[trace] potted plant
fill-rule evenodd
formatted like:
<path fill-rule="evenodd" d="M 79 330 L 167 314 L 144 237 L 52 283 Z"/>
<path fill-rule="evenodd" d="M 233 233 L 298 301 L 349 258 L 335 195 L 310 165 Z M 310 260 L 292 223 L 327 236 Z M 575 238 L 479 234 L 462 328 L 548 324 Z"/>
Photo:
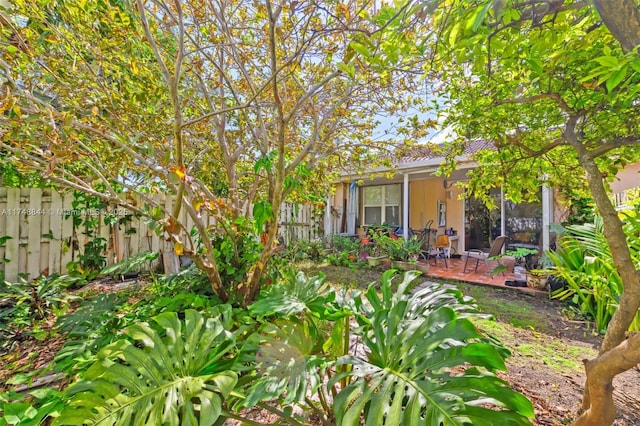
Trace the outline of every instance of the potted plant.
<path fill-rule="evenodd" d="M 547 283 L 548 279 L 551 274 L 550 269 L 554 267 L 554 263 L 553 262 L 546 252 L 539 257 L 536 268 L 528 270 L 527 273 L 527 286 L 533 288 L 543 290 L 547 290 Z"/>
<path fill-rule="evenodd" d="M 407 240 L 400 238 L 394 238 L 386 236 L 379 237 L 379 242 L 382 248 L 388 255 L 391 260 L 391 266 L 394 268 L 404 270 L 412 270 L 416 269 L 417 258 L 421 252 L 421 241 L 415 236 Z"/>
<path fill-rule="evenodd" d="M 380 245 L 374 242 L 370 241 L 369 243 L 362 243 L 362 250 L 365 255 L 365 258 L 368 264 L 373 267 L 381 265 L 384 262 L 389 259 L 388 255 L 383 251 Z"/>
<path fill-rule="evenodd" d="M 527 259 L 539 252 L 537 250 L 525 248 L 518 248 L 514 250 L 508 250 L 494 257 L 488 258 L 488 260 L 497 260 L 508 256 L 515 258 L 514 274 L 516 281 L 520 281 L 524 282 L 526 279 L 526 269 Z M 492 277 L 506 271 L 506 265 L 500 264 L 489 272 Z"/>

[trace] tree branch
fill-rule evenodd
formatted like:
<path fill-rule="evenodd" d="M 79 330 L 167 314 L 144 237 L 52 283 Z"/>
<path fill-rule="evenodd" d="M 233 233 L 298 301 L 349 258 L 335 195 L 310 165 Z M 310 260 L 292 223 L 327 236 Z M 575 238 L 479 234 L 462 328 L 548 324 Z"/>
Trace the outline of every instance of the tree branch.
<path fill-rule="evenodd" d="M 556 102 L 561 109 L 567 112 L 574 112 L 572 108 L 556 93 L 548 92 L 550 93 L 543 93 L 527 97 L 507 99 L 495 102 L 494 105 L 513 104 L 522 104 L 531 102 L 535 102 L 541 100 L 552 100 Z"/>
<path fill-rule="evenodd" d="M 591 154 L 595 157 L 599 157 L 614 149 L 626 146 L 636 145 L 640 143 L 640 138 L 637 136 L 631 137 L 617 138 L 611 141 L 605 142 L 599 145 L 595 149 L 590 150 Z"/>

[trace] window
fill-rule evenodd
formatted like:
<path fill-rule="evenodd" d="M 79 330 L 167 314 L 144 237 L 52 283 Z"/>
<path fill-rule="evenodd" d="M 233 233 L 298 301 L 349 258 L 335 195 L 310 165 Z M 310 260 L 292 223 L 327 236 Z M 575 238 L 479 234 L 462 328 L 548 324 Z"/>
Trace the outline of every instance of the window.
<path fill-rule="evenodd" d="M 400 226 L 401 218 L 400 214 L 401 196 L 401 184 L 393 185 L 363 187 L 364 218 L 363 225 L 376 225 L 385 224 L 396 227 Z"/>
<path fill-rule="evenodd" d="M 499 207 L 502 205 L 500 189 L 492 189 L 489 194 L 494 200 L 494 209 L 489 211 L 482 200 L 471 198 L 465 199 L 465 249 L 490 247 L 495 238 L 504 233 L 508 237 L 507 248 L 512 249 L 519 247 L 530 248 L 541 247 L 543 227 L 542 220 L 542 204 L 538 202 L 517 204 L 507 200 L 504 203 L 504 211 Z M 502 219 L 506 229 L 502 230 Z"/>

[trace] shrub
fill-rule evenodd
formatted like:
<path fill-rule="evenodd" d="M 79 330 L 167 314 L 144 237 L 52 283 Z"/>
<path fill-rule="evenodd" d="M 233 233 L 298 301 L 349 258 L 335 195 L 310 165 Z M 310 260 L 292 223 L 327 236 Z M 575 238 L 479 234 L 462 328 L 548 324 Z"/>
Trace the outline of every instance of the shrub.
<path fill-rule="evenodd" d="M 598 330 L 604 333 L 614 313 L 618 307 L 618 301 L 623 289 L 622 282 L 614 263 L 603 229 L 602 219 L 597 217 L 593 224 L 574 225 L 568 226 L 565 233 L 560 240 L 556 252 L 549 252 L 549 256 L 553 261 L 556 267 L 555 274 L 564 279 L 567 287 L 554 293 L 554 297 L 564 300 L 569 300 L 577 306 L 581 313 L 593 319 Z M 627 236 L 627 241 L 636 264 L 640 264 L 640 220 L 634 216 L 628 214 L 624 229 Z M 640 330 L 640 311 L 629 329 L 633 331 Z"/>
<path fill-rule="evenodd" d="M 421 254 L 422 244 L 421 240 L 415 236 L 413 236 L 406 240 L 403 238 L 394 238 L 387 236 L 379 236 L 377 241 L 383 251 L 387 253 L 391 260 L 397 260 L 406 261 L 413 257 L 417 257 Z"/>
<path fill-rule="evenodd" d="M 191 424 L 210 425 L 229 417 L 242 420 L 241 407 L 259 406 L 279 416 L 284 423 L 297 424 L 304 420 L 290 409 L 296 406 L 321 418 L 324 424 L 357 425 L 363 417 L 366 424 L 419 424 L 460 425 L 529 424 L 533 414 L 531 403 L 495 375 L 495 371 L 503 369 L 508 351 L 493 340 L 480 335 L 468 318 L 478 315 L 476 307 L 458 291 L 432 284 L 415 293 L 408 292 L 409 285 L 419 274 L 408 272 L 399 283 L 393 282 L 393 270 L 382 275 L 379 292 L 373 282 L 364 296 L 359 292 L 336 291 L 326 284 L 323 276 L 307 278 L 301 273 L 289 273 L 261 292 L 260 297 L 248 310 L 232 310 L 228 305 L 207 309 L 207 314 L 188 309 L 182 314 L 167 311 L 146 322 L 130 325 L 119 338 L 98 353 L 96 362 L 64 394 L 65 408 L 53 424 Z"/>

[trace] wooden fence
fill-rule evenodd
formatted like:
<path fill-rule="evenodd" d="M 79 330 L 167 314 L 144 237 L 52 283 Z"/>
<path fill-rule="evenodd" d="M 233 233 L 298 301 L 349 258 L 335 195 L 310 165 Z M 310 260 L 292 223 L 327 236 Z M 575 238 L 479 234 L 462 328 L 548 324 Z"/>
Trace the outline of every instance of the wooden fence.
<path fill-rule="evenodd" d="M 0 268 L 6 281 L 16 281 L 20 275 L 32 280 L 43 274 L 66 273 L 69 262 L 78 261 L 88 243 L 102 237 L 106 249 L 102 254 L 109 265 L 136 253 L 147 251 L 173 253 L 172 244 L 151 230 L 145 218 L 137 217 L 124 208 L 116 206 L 103 209 L 73 209 L 74 194 L 70 193 L 59 193 L 50 189 L 28 188 L 0 188 Z M 286 243 L 299 239 L 311 240 L 320 237 L 322 218 L 314 216 L 311 205 L 296 205 L 284 204 L 280 210 L 280 231 Z M 85 219 L 96 219 L 97 225 L 88 237 L 83 226 L 74 227 L 72 214 L 79 214 Z M 155 200 L 170 210 L 173 199 L 159 194 Z M 121 219 L 119 225 L 104 224 L 104 218 L 107 213 Z M 193 222 L 184 209 L 181 222 L 190 230 Z"/>

